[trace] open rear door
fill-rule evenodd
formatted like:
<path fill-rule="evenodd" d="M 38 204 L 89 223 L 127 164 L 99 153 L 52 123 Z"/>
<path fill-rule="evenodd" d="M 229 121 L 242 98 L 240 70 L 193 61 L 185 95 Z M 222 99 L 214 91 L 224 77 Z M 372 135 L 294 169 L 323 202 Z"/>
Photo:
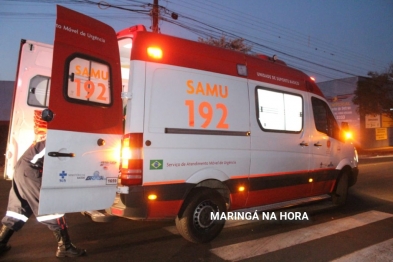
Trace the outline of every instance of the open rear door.
<path fill-rule="evenodd" d="M 49 45 L 28 40 L 22 40 L 20 47 L 19 57 L 14 89 L 13 100 L 11 111 L 11 119 L 7 143 L 7 148 L 5 156 L 5 170 L 4 174 L 6 179 L 12 179 L 14 175 L 14 168 L 17 161 L 33 142 L 41 140 L 46 132 L 46 128 L 35 128 L 35 115 L 39 116 L 41 111 L 47 107 L 48 99 L 50 95 L 49 91 L 52 60 L 53 47 Z"/>
<path fill-rule="evenodd" d="M 113 203 L 116 193 L 117 177 L 120 158 L 120 142 L 122 131 L 122 113 L 120 61 L 116 33 L 111 27 L 94 19 L 58 5 L 50 91 L 51 93 L 48 108 L 53 114 L 53 120 L 48 123 L 45 157 L 39 211 L 39 215 L 101 209 L 109 207 Z"/>

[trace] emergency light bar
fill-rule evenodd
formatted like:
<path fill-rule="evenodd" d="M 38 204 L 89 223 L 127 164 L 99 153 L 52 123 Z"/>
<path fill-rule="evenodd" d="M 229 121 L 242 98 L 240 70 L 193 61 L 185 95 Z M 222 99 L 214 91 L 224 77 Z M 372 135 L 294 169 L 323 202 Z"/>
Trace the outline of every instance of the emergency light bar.
<path fill-rule="evenodd" d="M 160 48 L 156 47 L 148 47 L 147 49 L 147 53 L 151 58 L 156 59 L 161 59 L 163 55 L 162 50 Z"/>

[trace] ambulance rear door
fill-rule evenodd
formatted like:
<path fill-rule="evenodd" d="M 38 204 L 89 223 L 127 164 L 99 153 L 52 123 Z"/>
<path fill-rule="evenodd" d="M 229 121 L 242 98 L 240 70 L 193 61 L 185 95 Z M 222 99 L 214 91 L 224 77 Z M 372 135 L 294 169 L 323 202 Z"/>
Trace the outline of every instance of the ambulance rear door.
<path fill-rule="evenodd" d="M 49 94 L 50 77 L 52 61 L 52 46 L 28 40 L 22 40 L 20 47 L 19 58 L 14 90 L 11 114 L 11 118 L 9 133 L 7 143 L 7 148 L 5 156 L 5 179 L 12 179 L 13 177 L 15 164 L 20 157 L 34 141 L 41 140 L 45 133 L 44 129 L 40 129 L 40 126 L 35 125 L 36 120 L 35 116 L 39 116 L 41 111 L 46 108 L 49 100 Z"/>
<path fill-rule="evenodd" d="M 113 203 L 116 193 L 117 177 L 120 158 L 120 142 L 122 131 L 122 114 L 120 62 L 118 45 L 115 31 L 110 27 L 96 20 L 58 5 L 52 69 L 51 94 L 45 118 L 48 123 L 45 157 L 39 211 L 39 215 L 102 209 L 109 207 Z"/>

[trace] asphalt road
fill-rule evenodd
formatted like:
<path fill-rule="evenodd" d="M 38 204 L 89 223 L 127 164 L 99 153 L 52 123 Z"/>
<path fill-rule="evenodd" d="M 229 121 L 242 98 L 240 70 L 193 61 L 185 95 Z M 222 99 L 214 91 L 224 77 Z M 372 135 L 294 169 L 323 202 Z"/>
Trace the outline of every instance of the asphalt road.
<path fill-rule="evenodd" d="M 306 213 L 310 220 L 297 221 L 291 220 L 229 221 L 219 237 L 207 244 L 191 244 L 178 235 L 173 221 L 156 222 L 134 221 L 118 218 L 110 223 L 95 223 L 79 213 L 68 214 L 69 231 L 74 244 L 87 250 L 89 255 L 76 259 L 80 261 L 222 261 L 229 260 L 256 261 L 393 261 L 393 158 L 384 157 L 361 160 L 359 182 L 351 188 L 346 206 L 338 208 L 332 207 L 326 202 L 300 207 L 288 211 Z M 70 259 L 55 259 L 56 242 L 51 232 L 32 217 L 21 231 L 15 233 L 10 242 L 12 249 L 0 257 L 0 261 L 70 261 Z M 10 181 L 0 180 L 0 217 L 5 215 Z"/>

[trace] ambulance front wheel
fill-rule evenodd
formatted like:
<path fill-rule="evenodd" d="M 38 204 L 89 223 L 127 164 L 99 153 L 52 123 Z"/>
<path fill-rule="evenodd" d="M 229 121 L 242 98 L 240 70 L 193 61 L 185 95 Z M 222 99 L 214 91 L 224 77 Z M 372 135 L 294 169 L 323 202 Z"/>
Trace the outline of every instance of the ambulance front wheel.
<path fill-rule="evenodd" d="M 199 187 L 194 189 L 186 199 L 175 221 L 177 229 L 182 236 L 187 240 L 194 243 L 205 243 L 210 241 L 219 235 L 225 223 L 225 220 L 219 220 L 219 216 L 221 216 L 222 212 L 226 212 L 226 203 L 222 196 L 214 189 L 203 187 Z"/>
<path fill-rule="evenodd" d="M 337 180 L 335 187 L 335 190 L 333 191 L 332 200 L 333 204 L 334 204 L 337 206 L 341 206 L 345 204 L 347 199 L 349 184 L 349 178 L 348 173 L 344 171 L 339 177 Z"/>

